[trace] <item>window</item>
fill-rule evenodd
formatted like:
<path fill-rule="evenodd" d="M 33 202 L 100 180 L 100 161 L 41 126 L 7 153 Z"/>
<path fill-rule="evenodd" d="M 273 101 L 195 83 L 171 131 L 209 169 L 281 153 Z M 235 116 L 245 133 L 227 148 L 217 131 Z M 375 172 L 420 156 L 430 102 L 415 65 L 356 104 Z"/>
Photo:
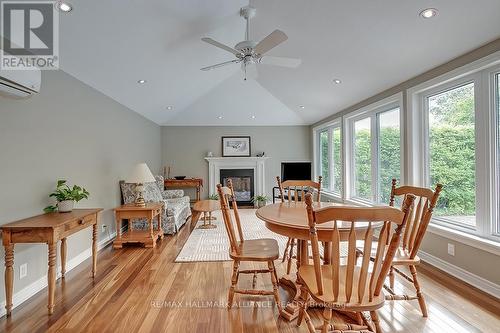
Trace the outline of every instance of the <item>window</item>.
<path fill-rule="evenodd" d="M 426 105 L 428 121 L 428 149 L 427 153 L 428 165 L 427 185 L 433 187 L 438 183 L 445 184 L 434 213 L 434 217 L 439 217 L 450 222 L 469 227 L 475 227 L 476 194 L 475 171 L 475 114 L 474 83 L 472 82 L 427 97 Z"/>
<path fill-rule="evenodd" d="M 347 148 L 351 163 L 349 169 L 351 182 L 349 199 L 373 202 L 385 204 L 389 203 L 391 188 L 391 182 L 393 178 L 400 179 L 402 166 L 401 162 L 402 158 L 400 118 L 400 95 L 392 97 L 385 101 L 381 101 L 380 105 L 369 106 L 347 117 L 346 126 L 351 129 L 349 133 L 351 146 Z"/>
<path fill-rule="evenodd" d="M 318 166 L 316 169 L 316 174 L 323 176 L 322 187 L 324 191 L 340 196 L 342 187 L 342 138 L 340 122 L 335 122 L 319 129 L 315 129 L 317 136 L 317 155 Z"/>
<path fill-rule="evenodd" d="M 401 144 L 399 107 L 392 110 L 378 114 L 378 172 L 377 178 L 378 196 L 378 202 L 383 203 L 389 203 L 391 191 L 391 183 L 393 178 L 400 179 L 401 165 Z"/>
<path fill-rule="evenodd" d="M 342 157 L 341 134 L 341 130 L 340 125 L 332 128 L 332 143 L 333 151 L 332 155 L 333 175 L 333 186 L 332 191 L 340 194 L 342 186 Z"/>
<path fill-rule="evenodd" d="M 354 124 L 354 196 L 363 199 L 371 200 L 372 196 L 371 167 L 371 118 L 366 118 L 356 121 Z"/>
<path fill-rule="evenodd" d="M 320 148 L 320 154 L 321 168 L 320 173 L 322 177 L 322 186 L 325 188 L 329 188 L 330 180 L 330 172 L 329 153 L 329 149 L 328 130 L 323 130 L 325 131 L 320 132 L 319 136 Z"/>
<path fill-rule="evenodd" d="M 499 92 L 500 78 L 500 53 L 480 60 L 421 84 L 408 90 L 409 104 L 408 120 L 409 132 L 407 137 L 408 146 L 409 174 L 407 182 L 433 188 L 438 182 L 444 186 L 433 214 L 431 230 L 458 235 L 472 235 L 471 242 L 478 237 L 500 242 L 500 120 Z"/>

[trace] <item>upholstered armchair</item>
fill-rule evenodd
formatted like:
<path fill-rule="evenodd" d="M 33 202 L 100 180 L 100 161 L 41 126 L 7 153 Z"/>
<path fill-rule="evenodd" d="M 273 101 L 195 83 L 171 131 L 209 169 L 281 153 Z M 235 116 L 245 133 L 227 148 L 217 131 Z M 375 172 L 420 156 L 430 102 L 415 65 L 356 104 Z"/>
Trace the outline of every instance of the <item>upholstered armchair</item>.
<path fill-rule="evenodd" d="M 165 202 L 165 209 L 163 213 L 162 225 L 161 226 L 165 234 L 175 234 L 186 222 L 191 215 L 190 200 L 189 196 L 184 196 L 184 190 L 164 190 L 164 178 L 161 176 L 155 176 L 157 182 L 144 184 L 144 198 L 146 202 Z M 123 202 L 126 204 L 135 202 L 135 184 L 130 183 L 120 182 Z M 147 221 L 143 219 L 137 219 L 132 222 L 135 229 L 147 229 L 148 227 Z"/>

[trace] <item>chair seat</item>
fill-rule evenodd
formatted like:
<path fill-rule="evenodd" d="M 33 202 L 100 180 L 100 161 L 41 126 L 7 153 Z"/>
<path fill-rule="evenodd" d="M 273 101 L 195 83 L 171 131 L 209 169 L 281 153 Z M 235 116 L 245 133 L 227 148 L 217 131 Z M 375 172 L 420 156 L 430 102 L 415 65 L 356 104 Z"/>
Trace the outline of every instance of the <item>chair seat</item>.
<path fill-rule="evenodd" d="M 255 239 L 247 240 L 239 243 L 239 254 L 232 251 L 230 254 L 230 258 L 242 261 L 265 261 L 274 260 L 278 259 L 279 255 L 279 249 L 278 242 L 274 239 L 265 239 Z"/>
<path fill-rule="evenodd" d="M 346 303 L 345 292 L 345 286 L 342 280 L 340 281 L 339 292 L 339 297 L 336 303 L 332 300 L 334 299 L 332 285 L 332 265 L 322 265 L 321 267 L 323 280 L 323 294 L 319 296 L 316 280 L 315 270 L 313 265 L 302 265 L 299 269 L 299 274 L 301 279 L 309 291 L 312 298 L 317 302 L 327 304 L 329 307 L 341 310 L 352 311 L 371 311 L 380 308 L 384 305 L 385 298 L 383 292 L 376 296 L 370 302 L 368 296 L 371 273 L 368 273 L 365 291 L 365 295 L 361 303 L 358 300 L 358 284 L 360 271 L 360 267 L 355 267 L 354 274 L 352 293 L 350 301 Z M 340 266 L 340 276 L 341 278 L 346 276 L 346 266 Z"/>
<path fill-rule="evenodd" d="M 420 263 L 420 259 L 417 254 L 414 259 L 410 258 L 410 252 L 406 249 L 401 248 L 403 247 L 399 247 L 396 252 L 392 263 L 393 266 L 402 265 L 417 265 Z M 372 244 L 371 253 L 371 257 L 374 257 L 376 255 L 377 245 L 378 247 L 378 242 L 373 242 Z M 363 242 L 358 240 L 357 245 L 358 250 L 363 251 Z"/>

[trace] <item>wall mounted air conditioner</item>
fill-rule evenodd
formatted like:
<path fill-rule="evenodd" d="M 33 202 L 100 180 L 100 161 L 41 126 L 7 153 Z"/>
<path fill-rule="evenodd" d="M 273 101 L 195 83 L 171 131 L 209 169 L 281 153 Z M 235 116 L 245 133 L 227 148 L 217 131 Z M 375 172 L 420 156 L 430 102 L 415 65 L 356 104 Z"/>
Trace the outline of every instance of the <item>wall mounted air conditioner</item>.
<path fill-rule="evenodd" d="M 0 70 L 0 94 L 17 97 L 28 97 L 39 92 L 41 84 L 41 71 L 38 69 L 31 69 L 29 70 Z"/>

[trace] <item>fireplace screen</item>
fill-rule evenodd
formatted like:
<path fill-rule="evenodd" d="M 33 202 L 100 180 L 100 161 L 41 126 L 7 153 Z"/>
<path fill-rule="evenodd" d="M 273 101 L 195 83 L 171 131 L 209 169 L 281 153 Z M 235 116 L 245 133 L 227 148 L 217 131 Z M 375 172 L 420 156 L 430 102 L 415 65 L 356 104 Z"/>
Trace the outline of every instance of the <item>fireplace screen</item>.
<path fill-rule="evenodd" d="M 230 179 L 232 180 L 236 201 L 240 204 L 252 204 L 252 199 L 254 195 L 254 169 L 224 169 L 220 171 L 221 183 L 225 186 L 227 186 L 227 180 Z"/>

